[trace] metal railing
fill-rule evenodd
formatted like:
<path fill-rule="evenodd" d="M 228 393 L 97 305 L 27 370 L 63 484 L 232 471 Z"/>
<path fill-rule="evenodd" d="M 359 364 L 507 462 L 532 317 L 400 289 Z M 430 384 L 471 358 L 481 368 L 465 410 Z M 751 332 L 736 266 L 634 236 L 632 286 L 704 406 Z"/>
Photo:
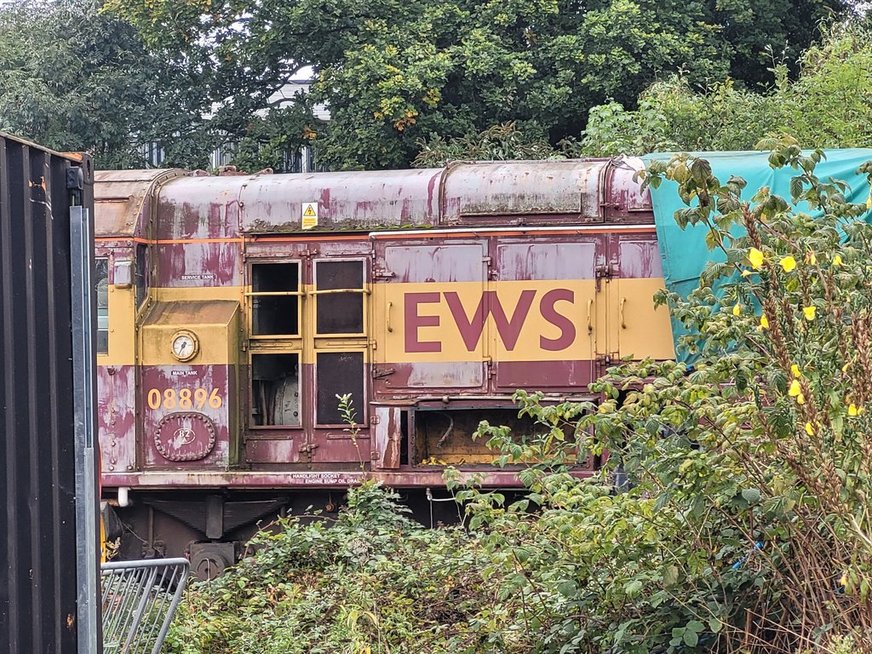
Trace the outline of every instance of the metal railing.
<path fill-rule="evenodd" d="M 178 558 L 103 563 L 101 567 L 102 622 L 104 654 L 159 654 L 189 577 L 189 564 L 186 559 Z"/>

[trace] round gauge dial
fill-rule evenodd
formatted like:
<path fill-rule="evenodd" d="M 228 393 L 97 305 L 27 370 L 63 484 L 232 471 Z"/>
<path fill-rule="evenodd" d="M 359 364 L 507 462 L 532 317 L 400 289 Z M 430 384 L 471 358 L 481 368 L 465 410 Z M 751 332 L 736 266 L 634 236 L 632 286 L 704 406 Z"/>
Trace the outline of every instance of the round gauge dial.
<path fill-rule="evenodd" d="M 186 330 L 182 330 L 173 335 L 171 342 L 171 347 L 173 356 L 180 361 L 188 361 L 194 358 L 199 352 L 199 342 L 196 336 L 191 332 Z"/>

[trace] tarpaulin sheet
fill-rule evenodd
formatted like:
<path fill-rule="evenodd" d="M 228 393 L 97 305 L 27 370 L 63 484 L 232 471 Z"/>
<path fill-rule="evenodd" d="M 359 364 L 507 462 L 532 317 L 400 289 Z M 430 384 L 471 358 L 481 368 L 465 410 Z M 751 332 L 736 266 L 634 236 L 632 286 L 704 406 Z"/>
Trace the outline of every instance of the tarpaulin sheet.
<path fill-rule="evenodd" d="M 708 249 L 705 242 L 707 227 L 703 225 L 689 226 L 682 230 L 674 219 L 675 212 L 686 207 L 678 195 L 677 183 L 665 180 L 657 189 L 651 188 L 652 202 L 666 288 L 685 298 L 697 287 L 700 275 L 708 262 L 725 260 L 722 251 Z M 692 154 L 710 162 L 713 175 L 723 183 L 731 176 L 742 177 L 747 183 L 741 198 L 748 201 L 762 186 L 768 186 L 773 193 L 790 202 L 789 180 L 801 172 L 788 167 L 774 169 L 769 166 L 769 152 L 743 151 L 739 152 L 701 152 Z M 824 150 L 825 157 L 814 170 L 820 181 L 839 180 L 847 183 L 850 189 L 845 195 L 849 202 L 866 203 L 870 195 L 870 187 L 864 175 L 856 171 L 863 163 L 872 160 L 872 149 Z M 689 361 L 690 357 L 677 347 L 678 339 L 684 332 L 682 325 L 673 318 L 673 335 L 679 360 Z M 646 164 L 654 160 L 669 160 L 674 153 L 653 153 L 642 157 Z M 806 203 L 801 203 L 796 209 L 814 215 Z M 872 214 L 867 213 L 867 221 Z"/>

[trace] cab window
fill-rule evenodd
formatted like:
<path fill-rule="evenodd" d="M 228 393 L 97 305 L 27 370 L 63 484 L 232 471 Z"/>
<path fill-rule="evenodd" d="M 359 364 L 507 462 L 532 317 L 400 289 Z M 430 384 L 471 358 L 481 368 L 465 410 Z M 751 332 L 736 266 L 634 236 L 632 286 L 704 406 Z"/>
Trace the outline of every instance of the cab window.
<path fill-rule="evenodd" d="M 340 334 L 345 335 L 355 335 L 364 333 L 364 261 L 317 261 L 315 267 L 316 307 L 316 332 L 320 335 Z"/>
<path fill-rule="evenodd" d="M 251 426 L 300 426 L 299 354 L 295 353 L 276 353 L 274 354 L 253 354 L 251 358 L 252 393 Z"/>
<path fill-rule="evenodd" d="M 108 275 L 109 265 L 108 258 L 105 257 L 95 258 L 95 282 L 97 305 L 97 354 L 108 354 L 109 320 L 108 297 Z"/>
<path fill-rule="evenodd" d="M 251 265 L 251 278 L 252 336 L 299 336 L 300 302 L 300 271 L 298 262 L 289 263 L 263 263 Z"/>

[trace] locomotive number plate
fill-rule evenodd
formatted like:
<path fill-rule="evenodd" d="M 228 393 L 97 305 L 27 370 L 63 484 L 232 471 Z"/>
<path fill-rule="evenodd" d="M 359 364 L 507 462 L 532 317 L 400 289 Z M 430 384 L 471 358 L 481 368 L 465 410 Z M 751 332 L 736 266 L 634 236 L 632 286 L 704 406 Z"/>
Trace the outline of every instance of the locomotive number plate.
<path fill-rule="evenodd" d="M 213 409 L 220 409 L 223 405 L 223 399 L 218 388 L 206 388 L 200 387 L 190 388 L 184 387 L 180 389 L 170 388 L 161 389 L 153 387 L 147 391 L 147 403 L 149 408 L 153 410 L 162 409 L 202 409 L 207 406 Z"/>

